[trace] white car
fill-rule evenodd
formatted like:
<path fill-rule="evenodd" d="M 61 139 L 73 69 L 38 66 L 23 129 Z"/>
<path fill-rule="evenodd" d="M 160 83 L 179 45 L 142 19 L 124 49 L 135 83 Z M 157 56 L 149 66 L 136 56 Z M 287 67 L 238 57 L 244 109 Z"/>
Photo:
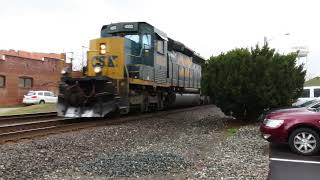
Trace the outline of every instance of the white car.
<path fill-rule="evenodd" d="M 316 99 L 320 99 L 320 86 L 311 86 L 307 87 L 304 87 L 303 93 L 301 97 L 299 98 L 298 99 L 295 103 L 291 104 L 294 106 L 298 106 L 308 101 Z"/>
<path fill-rule="evenodd" d="M 28 95 L 24 95 L 23 102 L 25 104 L 38 104 L 53 103 L 57 103 L 57 96 L 55 96 L 53 92 L 47 91 L 30 91 L 26 94 Z"/>

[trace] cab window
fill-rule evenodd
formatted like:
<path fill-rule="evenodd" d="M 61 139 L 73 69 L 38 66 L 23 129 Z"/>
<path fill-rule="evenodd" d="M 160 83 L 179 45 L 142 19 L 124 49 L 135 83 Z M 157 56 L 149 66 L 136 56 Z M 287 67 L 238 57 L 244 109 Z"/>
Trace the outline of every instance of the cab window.
<path fill-rule="evenodd" d="M 164 54 L 164 41 L 162 40 L 157 40 L 157 52 L 161 54 Z"/>
<path fill-rule="evenodd" d="M 144 34 L 142 37 L 142 41 L 144 49 L 151 49 L 151 35 L 149 34 Z"/>
<path fill-rule="evenodd" d="M 139 43 L 139 35 L 125 35 L 125 38 L 129 39 L 137 43 Z"/>

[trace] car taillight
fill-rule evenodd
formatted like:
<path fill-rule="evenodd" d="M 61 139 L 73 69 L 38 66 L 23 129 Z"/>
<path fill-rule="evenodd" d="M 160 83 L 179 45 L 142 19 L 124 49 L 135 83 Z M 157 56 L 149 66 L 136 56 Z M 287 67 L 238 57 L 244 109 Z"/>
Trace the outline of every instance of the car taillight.
<path fill-rule="evenodd" d="M 37 98 L 37 96 L 33 96 L 30 98 Z"/>

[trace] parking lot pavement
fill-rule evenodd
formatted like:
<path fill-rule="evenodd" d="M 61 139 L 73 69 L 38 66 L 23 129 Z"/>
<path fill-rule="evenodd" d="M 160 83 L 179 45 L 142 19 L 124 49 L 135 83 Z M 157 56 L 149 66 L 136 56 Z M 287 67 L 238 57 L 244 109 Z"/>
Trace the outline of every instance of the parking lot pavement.
<path fill-rule="evenodd" d="M 268 180 L 320 180 L 320 154 L 315 156 L 303 156 L 295 154 L 291 152 L 288 146 L 284 145 L 276 145 L 272 144 L 270 147 L 270 168 L 269 173 Z"/>

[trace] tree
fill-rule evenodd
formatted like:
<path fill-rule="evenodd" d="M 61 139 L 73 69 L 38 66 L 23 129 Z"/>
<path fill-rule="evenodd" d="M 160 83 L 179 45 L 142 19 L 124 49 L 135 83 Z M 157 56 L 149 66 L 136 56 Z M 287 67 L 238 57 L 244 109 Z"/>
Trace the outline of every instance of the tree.
<path fill-rule="evenodd" d="M 273 108 L 291 105 L 292 102 L 300 96 L 303 90 L 303 86 L 306 72 L 303 69 L 303 65 L 296 65 L 297 53 L 293 53 L 286 55 L 282 55 L 277 53 L 266 44 L 261 49 L 258 45 L 250 49 L 235 49 L 219 55 L 215 57 L 212 56 L 203 67 L 203 76 L 202 87 L 203 91 L 209 95 L 211 99 L 217 106 L 221 108 L 224 113 L 231 114 L 238 119 L 245 120 L 251 120 L 256 119 L 263 110 L 267 108 Z"/>

